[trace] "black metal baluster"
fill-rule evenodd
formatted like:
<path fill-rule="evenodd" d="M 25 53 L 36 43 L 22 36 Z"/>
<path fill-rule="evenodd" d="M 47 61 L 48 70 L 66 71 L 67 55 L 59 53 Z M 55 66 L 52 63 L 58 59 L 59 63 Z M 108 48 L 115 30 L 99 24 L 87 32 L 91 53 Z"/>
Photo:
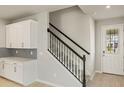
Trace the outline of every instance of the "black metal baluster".
<path fill-rule="evenodd" d="M 61 54 L 61 41 L 60 44 L 60 60 L 62 63 L 61 57 L 62 59 Z"/>
<path fill-rule="evenodd" d="M 58 57 L 58 39 L 56 37 L 57 41 L 57 59 Z"/>
<path fill-rule="evenodd" d="M 50 49 L 49 49 L 51 52 L 51 33 L 49 31 L 50 37 Z"/>
<path fill-rule="evenodd" d="M 55 57 L 54 46 L 54 34 L 52 37 L 52 45 L 53 49 L 52 47 L 53 51 L 53 53 Z"/>
<path fill-rule="evenodd" d="M 69 49 L 69 69 L 71 72 L 71 51 Z"/>
<path fill-rule="evenodd" d="M 55 37 L 54 35 L 53 41 L 54 41 L 53 45 L 54 49 L 54 54 L 56 57 L 56 51 L 55 47 L 56 45 L 55 41 Z"/>
<path fill-rule="evenodd" d="M 73 52 L 71 50 L 71 70 L 73 73 L 73 56 L 72 58 Z"/>
<path fill-rule="evenodd" d="M 65 64 L 65 55 L 66 57 L 65 50 L 65 45 L 64 48 L 64 66 Z"/>
<path fill-rule="evenodd" d="M 63 43 L 61 43 L 61 60 L 63 64 Z"/>
<path fill-rule="evenodd" d="M 57 42 L 56 44 L 57 38 L 55 36 L 55 55 L 57 58 Z"/>
<path fill-rule="evenodd" d="M 51 51 L 53 55 L 53 35 L 51 33 Z"/>
<path fill-rule="evenodd" d="M 53 55 L 53 35 L 51 33 L 51 51 Z"/>
<path fill-rule="evenodd" d="M 87 56 L 83 55 L 83 60 L 82 58 L 83 62 L 83 87 L 86 87 L 86 78 L 85 67 L 86 57 Z"/>
<path fill-rule="evenodd" d="M 54 36 L 52 34 L 52 50 L 54 56 Z"/>
<path fill-rule="evenodd" d="M 47 48 L 49 51 L 50 47 L 50 44 L 49 46 L 50 42 L 50 35 L 51 34 L 47 33 L 48 37 L 47 35 L 48 39 L 47 46 L 48 44 Z"/>
<path fill-rule="evenodd" d="M 56 58 L 57 56 L 57 37 L 56 39 Z"/>
<path fill-rule="evenodd" d="M 80 58 L 78 56 L 78 78 L 80 81 Z"/>
<path fill-rule="evenodd" d="M 68 67 L 68 47 L 67 49 L 67 54 L 66 63 L 66 67 Z"/>
<path fill-rule="evenodd" d="M 72 72 L 74 72 L 74 59 L 73 61 L 74 57 L 73 55 L 74 55 L 73 51 L 72 53 Z"/>
<path fill-rule="evenodd" d="M 59 41 L 59 62 L 60 60 L 60 39 Z"/>

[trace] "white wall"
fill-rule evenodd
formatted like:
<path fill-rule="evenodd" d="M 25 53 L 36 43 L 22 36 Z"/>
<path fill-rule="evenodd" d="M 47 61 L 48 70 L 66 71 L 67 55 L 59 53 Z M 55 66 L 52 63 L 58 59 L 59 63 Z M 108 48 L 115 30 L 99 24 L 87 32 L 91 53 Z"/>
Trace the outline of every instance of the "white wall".
<path fill-rule="evenodd" d="M 76 7 L 73 7 L 69 8 L 57 11 L 50 13 L 50 22 L 62 31 L 76 42 L 81 46 L 87 50 L 88 51 L 90 51 L 90 35 L 89 20 L 89 16 L 85 15 L 80 9 L 81 8 Z"/>
<path fill-rule="evenodd" d="M 79 47 L 75 47 L 72 43 L 68 42 L 67 41 L 67 40 L 61 37 L 61 38 L 71 46 L 75 50 L 80 54 L 83 55 L 84 53 L 87 57 L 86 65 L 87 63 L 86 67 L 86 71 L 88 75 L 91 75 L 92 74 L 94 70 L 95 56 L 95 42 L 94 35 L 95 33 L 94 28 L 95 30 L 94 25 L 94 20 L 89 16 L 83 13 L 83 12 L 79 7 L 75 6 L 76 7 L 73 7 L 57 11 L 53 12 L 50 13 L 50 22 L 62 31 L 67 35 L 73 40 L 85 49 L 91 53 L 91 55 L 89 56 L 78 48 Z"/>
<path fill-rule="evenodd" d="M 41 76 L 40 75 L 40 80 L 43 81 L 53 83 L 54 86 L 64 86 L 73 87 L 71 86 L 76 87 L 81 87 L 82 85 L 67 69 L 57 60 L 48 52 L 44 53 L 43 56 L 41 56 L 41 59 L 46 62 L 42 62 L 42 70 L 40 70 Z"/>
<path fill-rule="evenodd" d="M 96 30 L 95 34 L 96 33 L 95 35 L 96 39 L 95 37 L 96 45 L 95 44 L 96 48 L 95 46 L 96 53 L 96 59 L 95 57 L 96 61 L 96 69 L 97 71 L 101 71 L 101 55 L 102 51 L 101 46 L 101 26 L 106 25 L 119 24 L 124 24 L 124 17 L 120 17 L 118 18 L 113 18 L 109 19 L 99 20 L 95 22 L 96 26 L 95 24 Z"/>
<path fill-rule="evenodd" d="M 65 11 L 61 10 L 63 12 L 59 12 L 51 14 L 50 16 L 52 16 L 51 22 L 54 24 L 70 37 L 83 47 L 90 52 L 91 52 L 91 56 L 87 56 L 87 60 L 86 62 L 87 66 L 88 74 L 90 75 L 93 73 L 94 69 L 94 53 L 95 55 L 94 48 L 94 20 L 89 16 L 84 14 L 78 7 L 74 7 L 66 10 Z M 63 71 L 67 69 L 64 69 L 53 59 L 48 60 L 44 54 L 46 53 L 47 49 L 47 30 L 49 19 L 48 13 L 47 12 L 43 12 L 45 13 L 42 13 L 19 19 L 15 20 L 12 20 L 12 22 L 16 22 L 21 21 L 27 19 L 33 19 L 37 21 L 38 21 L 39 28 L 38 33 L 38 79 L 42 81 L 53 83 L 56 85 L 67 86 L 81 86 L 80 83 L 75 80 L 74 76 L 71 76 L 71 74 Z M 57 21 L 54 20 L 58 19 L 57 20 Z M 55 21 L 55 23 L 52 22 Z M 65 77 L 66 75 L 66 79 Z M 66 30 L 63 30 L 64 29 Z M 54 62 L 56 63 L 53 63 Z M 58 70 L 60 71 L 57 71 Z"/>
<path fill-rule="evenodd" d="M 91 17 L 90 20 L 90 60 L 89 67 L 89 71 L 91 75 L 94 74 L 95 70 L 95 22 Z"/>

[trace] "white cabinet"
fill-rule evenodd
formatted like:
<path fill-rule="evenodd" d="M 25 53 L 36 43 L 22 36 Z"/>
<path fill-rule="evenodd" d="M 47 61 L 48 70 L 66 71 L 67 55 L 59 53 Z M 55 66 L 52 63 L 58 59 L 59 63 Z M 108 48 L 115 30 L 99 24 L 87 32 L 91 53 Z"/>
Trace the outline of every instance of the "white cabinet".
<path fill-rule="evenodd" d="M 0 76 L 3 76 L 4 74 L 4 61 L 0 60 Z"/>
<path fill-rule="evenodd" d="M 6 59 L 2 59 L 0 62 L 0 76 L 1 76 L 10 80 L 14 81 L 23 85 L 28 85 L 35 81 L 36 79 L 36 60 L 24 61 L 12 60 Z"/>
<path fill-rule="evenodd" d="M 6 30 L 5 32 L 6 28 L 6 23 L 7 25 L 8 21 L 0 20 L 0 46 L 1 48 L 5 48 L 6 46 L 5 47 L 6 43 L 5 44 L 6 41 Z"/>
<path fill-rule="evenodd" d="M 21 63 L 14 63 L 14 74 L 13 72 L 14 78 L 13 76 L 12 80 L 17 82 L 23 84 L 23 64 Z"/>
<path fill-rule="evenodd" d="M 4 77 L 8 77 L 6 78 L 11 79 L 13 76 L 13 69 L 14 65 L 11 63 L 5 61 L 4 64 Z"/>
<path fill-rule="evenodd" d="M 37 22 L 32 20 L 28 20 L 24 21 L 16 23 L 11 24 L 6 26 L 6 47 L 9 48 L 37 48 L 37 28 L 38 30 Z"/>

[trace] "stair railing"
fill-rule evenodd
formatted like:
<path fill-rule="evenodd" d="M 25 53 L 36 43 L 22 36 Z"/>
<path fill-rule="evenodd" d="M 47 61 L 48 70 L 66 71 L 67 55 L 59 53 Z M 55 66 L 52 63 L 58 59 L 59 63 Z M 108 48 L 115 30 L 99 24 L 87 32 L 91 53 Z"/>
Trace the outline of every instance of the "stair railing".
<path fill-rule="evenodd" d="M 61 64 L 81 83 L 83 87 L 86 87 L 86 73 L 85 69 L 86 61 L 86 57 L 85 55 L 81 56 L 67 44 L 62 40 L 55 34 L 49 29 L 48 30 L 48 50 Z M 88 52 L 87 52 L 88 54 L 90 53 Z"/>

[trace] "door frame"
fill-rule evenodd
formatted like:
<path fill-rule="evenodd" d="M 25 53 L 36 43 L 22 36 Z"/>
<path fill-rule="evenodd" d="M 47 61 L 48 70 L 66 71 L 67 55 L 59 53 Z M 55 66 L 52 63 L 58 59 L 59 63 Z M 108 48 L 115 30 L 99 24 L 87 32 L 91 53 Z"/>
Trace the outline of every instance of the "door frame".
<path fill-rule="evenodd" d="M 103 40 L 103 27 L 108 26 L 121 25 L 123 26 L 123 38 L 122 36 L 123 40 L 123 73 L 122 73 L 124 76 L 124 24 L 109 24 L 107 25 L 102 25 L 101 28 L 101 32 L 100 37 L 101 35 L 101 41 L 100 39 L 101 43 L 100 41 L 101 47 L 101 52 L 100 50 L 101 54 L 100 52 L 101 56 L 100 54 L 101 58 L 101 66 L 100 64 L 101 68 L 101 71 L 99 72 L 103 73 L 103 55 L 102 57 L 103 53 L 103 42 L 102 44 Z"/>

